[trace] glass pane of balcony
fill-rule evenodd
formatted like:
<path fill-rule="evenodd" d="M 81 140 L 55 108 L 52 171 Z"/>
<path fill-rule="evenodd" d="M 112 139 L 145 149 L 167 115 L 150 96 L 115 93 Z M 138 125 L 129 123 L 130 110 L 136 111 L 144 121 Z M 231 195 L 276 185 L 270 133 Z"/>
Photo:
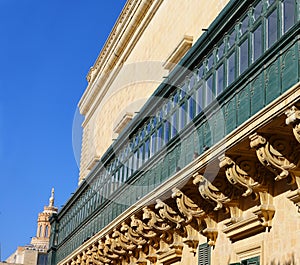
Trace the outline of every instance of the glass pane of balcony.
<path fill-rule="evenodd" d="M 278 20 L 277 9 L 275 9 L 267 18 L 267 37 L 268 41 L 267 42 L 268 48 L 272 46 L 277 40 L 278 36 Z"/>
<path fill-rule="evenodd" d="M 249 62 L 249 51 L 248 38 L 246 38 L 240 45 L 239 53 L 239 57 L 240 73 L 241 74 L 248 68 Z"/>
<path fill-rule="evenodd" d="M 262 54 L 262 25 L 260 24 L 255 30 L 253 33 L 253 60 L 256 61 Z"/>
<path fill-rule="evenodd" d="M 291 28 L 294 24 L 295 18 L 295 0 L 285 0 L 283 4 L 284 14 L 284 32 L 285 32 Z"/>

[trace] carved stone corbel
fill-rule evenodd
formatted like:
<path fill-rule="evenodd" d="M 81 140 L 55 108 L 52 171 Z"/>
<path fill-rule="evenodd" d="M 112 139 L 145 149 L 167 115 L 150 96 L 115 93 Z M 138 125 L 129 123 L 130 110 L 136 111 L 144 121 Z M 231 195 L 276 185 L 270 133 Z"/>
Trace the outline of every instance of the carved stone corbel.
<path fill-rule="evenodd" d="M 275 212 L 275 207 L 273 204 L 273 197 L 270 193 L 266 191 L 262 191 L 261 193 L 260 191 L 260 197 L 261 205 L 259 207 L 252 212 L 259 217 L 262 223 L 262 226 L 268 228 L 272 227 L 272 222 Z"/>
<path fill-rule="evenodd" d="M 158 256 L 156 252 L 159 246 L 159 234 L 152 229 L 152 228 L 147 225 L 135 215 L 130 216 L 131 220 L 130 227 L 139 235 L 147 240 L 148 252 L 148 253 L 145 258 L 150 261 L 151 264 L 155 264 L 157 260 Z"/>
<path fill-rule="evenodd" d="M 169 231 L 173 228 L 170 224 L 165 221 L 158 215 L 148 207 L 145 207 L 141 210 L 143 210 L 143 217 L 142 215 L 143 222 L 145 222 L 147 226 L 154 230 L 159 236 L 159 244 L 158 249 L 155 254 L 158 254 L 166 252 L 169 250 L 169 245 L 172 244 L 173 240 L 173 234 Z"/>
<path fill-rule="evenodd" d="M 206 227 L 202 232 L 202 234 L 208 238 L 208 245 L 212 246 L 216 246 L 215 245 L 218 235 L 217 223 L 213 215 L 207 215 L 204 219 L 205 225 L 206 223 Z"/>
<path fill-rule="evenodd" d="M 159 214 L 165 221 L 170 222 L 172 229 L 169 233 L 172 233 L 173 241 L 171 245 L 169 246 L 170 250 L 161 254 L 160 257 L 160 261 L 164 264 L 172 264 L 171 261 L 174 262 L 181 259 L 182 252 L 183 248 L 182 239 L 186 234 L 186 232 L 185 228 L 183 224 L 185 220 L 175 210 L 165 203 L 159 199 L 157 199 L 156 202 L 155 208 L 158 209 Z M 184 235 L 181 235 L 183 231 Z M 182 231 L 179 230 L 181 229 Z"/>
<path fill-rule="evenodd" d="M 194 181 L 193 179 L 193 184 L 198 185 L 198 189 L 201 196 L 206 200 L 211 203 L 214 207 L 214 211 L 217 211 L 224 207 L 224 204 L 226 204 L 232 201 L 235 197 L 235 190 L 233 186 L 230 187 L 228 182 L 225 181 L 225 179 L 219 178 L 215 179 L 213 184 L 209 181 L 203 176 L 198 173 L 197 173 L 193 175 Z"/>
<path fill-rule="evenodd" d="M 167 223 L 159 216 L 153 211 L 148 207 L 145 207 L 141 210 L 143 211 L 143 215 L 142 217 L 143 219 L 149 227 L 157 231 L 163 232 L 171 229 L 171 226 Z"/>
<path fill-rule="evenodd" d="M 104 254 L 107 253 L 107 245 L 106 247 L 104 239 L 100 239 L 98 242 L 98 251 L 97 255 L 99 258 L 100 262 L 105 263 L 103 264 L 110 263 L 111 260 Z"/>
<path fill-rule="evenodd" d="M 185 228 L 188 235 L 183 239 L 183 243 L 187 244 L 190 248 L 192 253 L 196 253 L 197 248 L 199 243 L 199 231 L 203 231 L 202 221 L 206 214 L 206 212 L 202 209 L 190 198 L 177 188 L 172 188 L 172 198 L 176 199 L 177 206 L 180 212 L 185 218 Z"/>
<path fill-rule="evenodd" d="M 122 255 L 126 254 L 126 251 L 125 251 L 119 246 L 117 244 L 109 235 L 106 235 L 105 240 L 103 247 L 103 252 L 105 257 L 112 261 L 118 259 L 119 257 L 119 256 L 118 252 L 122 254 Z"/>
<path fill-rule="evenodd" d="M 294 171 L 297 171 L 297 165 L 299 162 L 298 152 L 295 150 L 293 150 L 293 144 L 286 139 L 281 138 L 277 137 L 272 137 L 268 140 L 259 134 L 255 133 L 249 137 L 250 139 L 250 147 L 256 149 L 257 158 L 261 163 L 264 166 L 274 174 L 276 175 L 275 180 L 278 181 L 287 177 L 291 177 L 292 181 L 289 183 L 291 184 L 295 182 L 295 178 Z M 295 160 L 297 164 L 294 163 Z"/>
<path fill-rule="evenodd" d="M 159 214 L 165 221 L 170 222 L 173 227 L 174 224 L 175 228 L 174 226 L 175 229 L 180 229 L 182 225 L 181 225 L 185 220 L 173 209 L 168 205 L 159 199 L 157 199 L 156 202 L 155 209 L 158 209 Z"/>
<path fill-rule="evenodd" d="M 172 191 L 172 198 L 176 199 L 177 206 L 181 214 L 186 217 L 185 223 L 191 223 L 194 217 L 197 220 L 201 219 L 205 216 L 206 212 L 201 208 L 191 199 L 187 196 L 180 190 L 177 188 L 173 188 Z"/>
<path fill-rule="evenodd" d="M 126 223 L 124 221 L 121 225 L 120 231 L 125 234 L 125 235 L 133 244 L 137 246 L 141 246 L 145 244 L 147 241 L 143 238 Z"/>
<path fill-rule="evenodd" d="M 265 171 L 261 170 L 260 166 L 256 165 L 255 161 L 239 159 L 237 162 L 230 158 L 224 155 L 224 156 L 219 157 L 220 162 L 219 165 L 221 168 L 225 168 L 226 177 L 231 184 L 235 185 L 244 190 L 242 196 L 246 197 L 250 195 L 254 192 L 257 199 L 257 192 L 259 188 L 260 190 L 264 184 L 265 186 L 265 180 L 266 176 Z"/>
<path fill-rule="evenodd" d="M 113 231 L 112 238 L 115 240 L 112 240 L 112 248 L 117 254 L 122 255 L 126 254 L 129 251 L 136 249 L 137 245 L 134 244 L 128 237 L 127 233 L 125 234 L 124 234 L 118 230 L 120 229 L 114 229 Z"/>
<path fill-rule="evenodd" d="M 137 252 L 137 257 L 138 255 L 137 261 L 136 263 L 140 265 L 146 265 L 147 263 L 146 257 L 147 253 L 145 253 L 143 245 L 144 246 L 147 242 L 147 240 L 146 240 L 137 232 L 125 222 L 124 221 L 121 225 L 120 231 L 133 243 L 136 247 L 135 251 Z"/>
<path fill-rule="evenodd" d="M 292 106 L 292 107 L 285 112 L 285 113 L 287 117 L 285 121 L 287 125 L 292 125 L 293 127 L 293 133 L 297 141 L 300 143 L 300 110 L 298 110 L 296 106 Z"/>

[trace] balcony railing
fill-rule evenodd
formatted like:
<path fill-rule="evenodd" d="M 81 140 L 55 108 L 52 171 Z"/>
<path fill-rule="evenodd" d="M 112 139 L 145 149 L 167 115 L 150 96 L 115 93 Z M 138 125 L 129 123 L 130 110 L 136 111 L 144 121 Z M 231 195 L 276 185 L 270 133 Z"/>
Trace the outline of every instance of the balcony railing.
<path fill-rule="evenodd" d="M 106 226 L 115 218 L 149 192 L 169 178 L 179 169 L 189 164 L 195 156 L 201 154 L 224 137 L 299 81 L 299 21 L 300 13 L 298 0 L 274 0 L 244 1 L 232 0 L 167 78 L 159 87 L 140 112 L 109 149 L 98 164 L 59 213 L 54 223 L 56 228 L 51 237 L 52 247 L 57 248 L 55 261 L 61 260 L 77 248 L 86 240 Z"/>

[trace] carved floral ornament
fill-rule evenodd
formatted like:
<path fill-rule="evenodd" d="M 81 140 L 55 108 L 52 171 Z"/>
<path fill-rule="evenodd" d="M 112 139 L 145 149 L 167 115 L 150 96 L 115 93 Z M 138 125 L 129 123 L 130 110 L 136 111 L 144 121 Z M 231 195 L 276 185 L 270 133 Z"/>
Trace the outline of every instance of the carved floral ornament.
<path fill-rule="evenodd" d="M 298 189 L 294 189 L 288 194 L 288 198 L 300 208 L 299 169 L 299 145 L 292 144 L 291 139 L 278 136 L 270 137 L 256 133 L 250 136 L 250 147 L 254 150 L 257 157 L 246 157 L 224 155 L 219 158 L 220 173 L 211 182 L 197 170 L 192 176 L 193 183 L 199 192 L 192 191 L 188 188 L 183 189 L 173 188 L 171 196 L 165 201 L 157 199 L 155 203 L 145 207 L 134 213 L 103 237 L 95 241 L 65 264 L 69 265 L 88 264 L 106 265 L 111 264 L 154 264 L 158 261 L 164 265 L 181 259 L 184 244 L 194 255 L 201 238 L 200 234 L 206 237 L 209 245 L 214 246 L 219 233 L 218 223 L 221 216 L 230 216 L 228 227 L 222 230 L 229 238 L 234 240 L 239 237 L 238 231 L 243 223 L 250 225 L 252 221 L 258 229 L 257 222 L 261 228 L 271 228 L 275 210 L 272 193 L 273 182 L 285 179 L 292 183 L 297 184 Z M 247 220 L 243 219 L 243 212 L 240 207 L 240 200 L 251 200 L 256 202 L 251 219 Z M 244 229 L 242 233 L 248 233 Z"/>

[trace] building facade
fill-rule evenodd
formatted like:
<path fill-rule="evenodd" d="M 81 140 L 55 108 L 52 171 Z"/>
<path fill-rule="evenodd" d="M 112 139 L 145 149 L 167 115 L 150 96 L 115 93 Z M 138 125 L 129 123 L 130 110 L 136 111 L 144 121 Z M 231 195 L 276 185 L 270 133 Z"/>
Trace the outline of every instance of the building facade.
<path fill-rule="evenodd" d="M 44 211 L 38 214 L 37 225 L 37 232 L 35 237 L 32 237 L 30 244 L 23 246 L 19 246 L 15 252 L 11 256 L 6 259 L 5 264 L 12 264 L 35 265 L 47 265 L 47 251 L 49 247 L 50 230 L 51 230 L 49 219 L 52 214 L 57 214 L 58 208 L 54 206 L 54 188 L 51 192 L 51 197 L 50 197 L 48 206 L 44 206 Z"/>
<path fill-rule="evenodd" d="M 300 99 L 299 36 L 300 0 L 247 0 L 215 1 L 128 0 L 105 45 L 87 76 L 88 86 L 79 104 L 80 110 L 84 116 L 81 164 L 78 188 L 59 213 L 52 216 L 50 246 L 48 253 L 48 265 L 103 264 L 164 264 L 269 264 L 300 264 L 300 209 L 300 161 Z"/>

